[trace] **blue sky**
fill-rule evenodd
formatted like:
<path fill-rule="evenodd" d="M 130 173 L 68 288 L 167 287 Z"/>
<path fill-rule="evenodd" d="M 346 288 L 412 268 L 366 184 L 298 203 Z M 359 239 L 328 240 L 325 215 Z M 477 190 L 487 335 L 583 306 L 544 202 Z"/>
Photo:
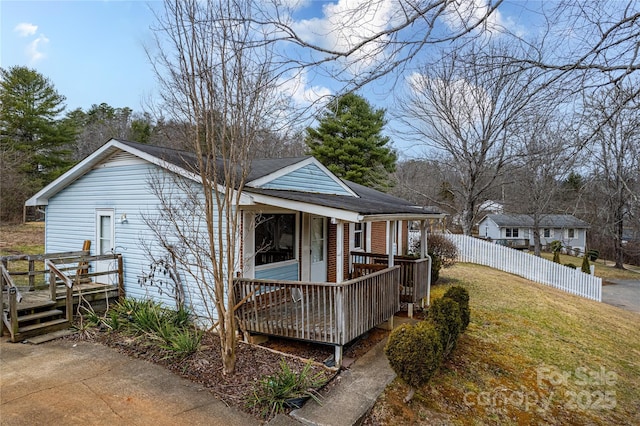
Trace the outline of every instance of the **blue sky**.
<path fill-rule="evenodd" d="M 156 85 L 154 74 L 143 47 L 154 43 L 151 28 L 155 21 L 152 9 L 162 9 L 162 1 L 78 0 L 68 1 L 0 0 L 0 66 L 6 68 L 17 65 L 25 65 L 36 70 L 51 80 L 58 92 L 66 97 L 67 111 L 77 108 L 86 110 L 93 104 L 106 103 L 114 107 L 129 107 L 136 111 L 143 111 L 146 99 L 153 96 Z M 352 0 L 317 1 L 303 0 L 305 8 L 298 11 L 296 26 L 313 41 L 327 47 L 340 46 L 363 30 L 363 25 L 355 25 L 350 32 L 340 29 L 340 37 L 334 36 L 331 25 L 344 25 L 343 22 L 331 23 Z M 292 97 L 299 100 L 315 93 L 330 93 L 331 82 L 303 77 L 303 81 Z M 501 10 L 512 15 L 498 14 L 495 19 L 515 29 L 525 8 L 521 7 L 511 10 L 514 4 L 501 6 Z M 379 83 L 367 88 L 366 95 L 376 107 L 386 107 L 384 102 L 390 98 L 389 94 Z M 375 17 L 363 17 L 364 21 L 379 28 L 387 25 L 391 11 L 380 10 Z M 468 0 L 483 5 L 485 0 Z M 442 25 L 452 25 L 448 21 Z"/>
<path fill-rule="evenodd" d="M 153 74 L 144 51 L 144 46 L 153 40 L 149 28 L 154 19 L 149 5 L 160 6 L 160 2 L 126 1 L 1 1 L 0 3 L 0 66 L 6 68 L 16 65 L 23 65 L 33 68 L 51 80 L 58 92 L 66 97 L 68 109 L 82 108 L 86 110 L 93 104 L 105 102 L 115 107 L 129 107 L 138 111 L 142 111 L 142 100 L 151 94 L 155 86 Z"/>

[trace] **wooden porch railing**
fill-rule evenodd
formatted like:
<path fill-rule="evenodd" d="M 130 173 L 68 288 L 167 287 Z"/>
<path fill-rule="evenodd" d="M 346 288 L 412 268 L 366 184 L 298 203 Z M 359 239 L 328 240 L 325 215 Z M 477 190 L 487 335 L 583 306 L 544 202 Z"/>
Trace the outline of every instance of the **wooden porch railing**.
<path fill-rule="evenodd" d="M 236 314 L 244 331 L 342 346 L 393 316 L 399 309 L 399 288 L 398 284 L 400 267 L 394 267 L 340 283 L 315 283 L 296 281 L 281 281 L 238 278 L 234 280 L 234 291 L 238 307 Z"/>
<path fill-rule="evenodd" d="M 429 297 L 430 258 L 421 259 L 408 256 L 395 256 L 394 258 L 394 264 L 400 266 L 400 297 L 402 301 L 413 303 L 421 303 L 422 299 Z M 375 269 L 374 265 L 388 265 L 388 255 L 372 253 L 351 251 L 352 267 L 352 274 L 356 275 L 360 275 L 359 271 L 371 269 Z M 368 267 L 365 265 L 373 265 Z"/>
<path fill-rule="evenodd" d="M 0 261 L 7 271 L 10 271 L 13 281 L 16 286 L 32 291 L 38 289 L 46 288 L 48 284 L 46 277 L 48 271 L 45 267 L 45 259 L 53 260 L 56 262 L 64 262 L 65 259 L 74 259 L 80 256 L 89 256 L 89 250 L 82 251 L 64 252 L 34 255 L 32 254 L 10 255 L 1 257 Z"/>
<path fill-rule="evenodd" d="M 0 301 L 2 321 L 11 334 L 12 341 L 17 341 L 27 335 L 36 335 L 39 327 L 46 331 L 49 322 L 49 328 L 61 329 L 65 320 L 70 326 L 73 318 L 74 295 L 78 298 L 80 284 L 84 285 L 85 291 L 106 292 L 117 289 L 119 297 L 124 297 L 123 278 L 123 266 L 122 255 L 116 254 L 90 256 L 88 251 L 35 255 L 4 256 L 0 260 Z M 99 272 L 89 273 L 91 263 L 110 260 L 110 266 Z M 9 262 L 21 262 L 28 261 L 28 271 L 20 270 L 12 271 L 8 269 Z M 100 276 L 107 276 L 107 283 L 97 284 L 91 281 Z M 65 292 L 62 301 L 58 294 L 59 284 L 64 286 Z M 16 283 L 16 276 L 22 279 L 21 286 Z M 63 314 L 62 308 L 66 319 L 56 319 Z M 44 287 L 40 282 L 47 282 L 48 288 Z M 36 268 L 37 263 L 43 263 L 42 267 Z M 20 293 L 19 287 L 23 287 L 23 294 Z M 8 298 L 6 302 L 4 297 L 6 291 Z M 17 265 L 23 269 L 25 265 Z M 1 331 L 4 324 L 0 324 Z"/>

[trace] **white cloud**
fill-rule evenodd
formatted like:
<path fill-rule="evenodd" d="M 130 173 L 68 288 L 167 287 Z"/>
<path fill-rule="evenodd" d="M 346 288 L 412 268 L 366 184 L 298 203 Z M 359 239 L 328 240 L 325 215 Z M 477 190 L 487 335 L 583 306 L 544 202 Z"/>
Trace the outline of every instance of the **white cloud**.
<path fill-rule="evenodd" d="M 332 94 L 331 90 L 323 86 L 309 85 L 306 71 L 301 71 L 294 76 L 281 79 L 280 86 L 282 89 L 292 100 L 298 107 L 307 107 L 331 95 Z"/>
<path fill-rule="evenodd" d="M 448 6 L 446 10 L 440 17 L 450 30 L 457 32 L 476 25 L 480 21 L 489 13 L 489 9 L 488 0 L 453 0 Z M 509 19 L 504 19 L 499 10 L 495 9 L 486 19 L 482 28 L 489 33 L 500 33 L 504 32 L 506 28 L 512 26 L 513 22 Z"/>
<path fill-rule="evenodd" d="M 21 37 L 25 37 L 33 35 L 37 32 L 38 26 L 30 23 L 20 23 L 14 28 L 14 32 L 17 32 Z"/>
<path fill-rule="evenodd" d="M 28 57 L 30 62 L 33 63 L 38 61 L 42 59 L 45 55 L 41 50 L 44 45 L 48 44 L 49 40 L 47 37 L 42 34 L 26 46 L 26 53 Z"/>
<path fill-rule="evenodd" d="M 394 15 L 397 11 L 394 0 L 339 0 L 335 3 L 328 3 L 323 6 L 323 17 L 298 21 L 294 25 L 294 30 L 304 40 L 332 51 L 347 52 L 366 39 L 375 35 L 389 28 L 395 22 Z M 347 64 L 350 71 L 356 73 L 382 59 L 383 48 L 387 39 L 383 36 L 376 42 L 370 42 L 363 48 L 359 49 L 350 55 L 348 60 L 351 65 Z"/>
<path fill-rule="evenodd" d="M 44 58 L 45 55 L 42 50 L 45 45 L 49 43 L 49 39 L 43 34 L 41 34 L 26 45 L 25 53 L 30 63 L 34 63 Z M 31 23 L 22 22 L 18 24 L 13 30 L 21 37 L 29 37 L 35 35 L 38 29 L 38 26 Z"/>

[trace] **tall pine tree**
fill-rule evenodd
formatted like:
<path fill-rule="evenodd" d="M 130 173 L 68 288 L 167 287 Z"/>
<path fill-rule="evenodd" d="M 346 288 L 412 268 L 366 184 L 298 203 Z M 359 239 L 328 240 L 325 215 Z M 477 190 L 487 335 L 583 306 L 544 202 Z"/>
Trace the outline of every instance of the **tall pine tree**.
<path fill-rule="evenodd" d="M 61 117 L 64 107 L 64 97 L 57 92 L 49 80 L 36 71 L 22 66 L 17 66 L 6 69 L 0 69 L 0 162 L 2 177 L 2 193 L 0 219 L 11 220 L 21 217 L 23 203 L 28 197 L 61 174 L 71 165 L 70 156 L 76 133 L 76 128 L 72 121 Z"/>
<path fill-rule="evenodd" d="M 384 109 L 374 109 L 364 98 L 356 94 L 350 93 L 332 100 L 320 119 L 317 129 L 307 128 L 307 136 L 305 140 L 310 154 L 314 156 L 331 171 L 338 176 L 345 179 L 382 190 L 388 189 L 392 184 L 389 174 L 396 170 L 397 155 L 389 144 L 390 138 L 381 134 L 386 123 Z"/>

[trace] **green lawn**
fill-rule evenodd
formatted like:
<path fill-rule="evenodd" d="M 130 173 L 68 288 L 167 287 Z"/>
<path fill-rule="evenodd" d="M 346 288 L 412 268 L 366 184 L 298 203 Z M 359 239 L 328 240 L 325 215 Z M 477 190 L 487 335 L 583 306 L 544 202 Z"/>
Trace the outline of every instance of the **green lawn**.
<path fill-rule="evenodd" d="M 369 420 L 376 424 L 640 424 L 639 402 L 640 398 L 640 316 L 605 304 L 587 300 L 525 280 L 519 277 L 477 265 L 459 264 L 442 272 L 444 284 L 433 287 L 433 297 L 440 297 L 451 284 L 466 286 L 470 294 L 472 321 L 453 354 L 430 384 L 419 390 L 410 405 L 402 403 L 407 389 L 397 378 L 377 402 Z"/>

